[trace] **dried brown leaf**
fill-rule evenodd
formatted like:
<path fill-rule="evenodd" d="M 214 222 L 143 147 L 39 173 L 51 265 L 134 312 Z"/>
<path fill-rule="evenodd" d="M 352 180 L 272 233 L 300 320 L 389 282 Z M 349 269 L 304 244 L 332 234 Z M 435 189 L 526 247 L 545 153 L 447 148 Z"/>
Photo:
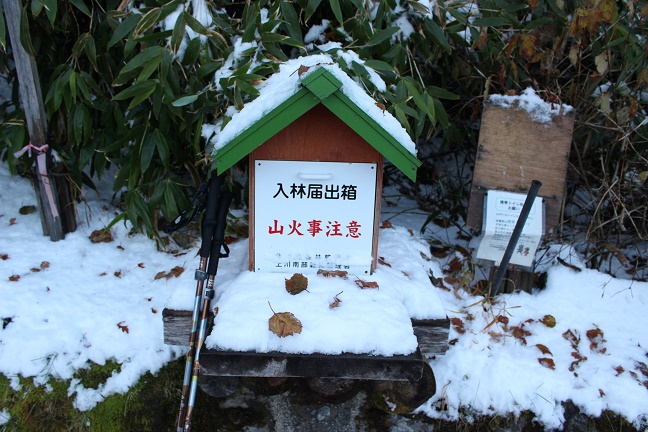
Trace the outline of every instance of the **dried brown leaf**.
<path fill-rule="evenodd" d="M 536 347 L 545 355 L 553 355 L 551 352 L 545 345 L 541 344 L 536 344 L 535 347 Z"/>
<path fill-rule="evenodd" d="M 119 329 L 128 334 L 129 332 L 129 327 L 123 324 L 125 321 L 122 321 L 118 323 L 117 326 Z"/>
<path fill-rule="evenodd" d="M 114 239 L 110 230 L 106 229 L 100 229 L 93 231 L 89 237 L 89 238 L 92 243 L 111 242 L 114 240 Z"/>
<path fill-rule="evenodd" d="M 157 310 L 155 308 L 151 308 L 151 310 L 153 314 L 157 314 Z"/>
<path fill-rule="evenodd" d="M 581 355 L 581 354 L 577 352 L 573 352 L 572 351 L 571 356 L 576 359 L 576 360 L 572 362 L 569 368 L 570 371 L 574 371 L 577 366 L 582 362 L 587 360 L 587 357 Z"/>
<path fill-rule="evenodd" d="M 31 268 L 31 270 L 30 268 L 31 272 L 35 272 L 36 273 L 41 271 L 41 269 L 39 268 Z"/>
<path fill-rule="evenodd" d="M 598 328 L 594 328 L 596 329 L 591 329 L 586 332 L 586 336 L 590 341 L 590 350 L 603 354 L 606 352 L 607 348 L 602 346 L 600 346 L 606 342 L 604 338 L 604 333 Z"/>
<path fill-rule="evenodd" d="M 575 333 L 568 329 L 567 331 L 566 331 L 562 334 L 563 338 L 570 342 L 571 345 L 573 349 L 577 350 L 580 341 L 580 337 L 578 337 Z"/>
<path fill-rule="evenodd" d="M 9 225 L 13 225 L 16 224 L 16 218 L 10 218 L 9 223 Z"/>
<path fill-rule="evenodd" d="M 538 358 L 538 362 L 543 366 L 552 370 L 555 370 L 555 363 L 552 359 L 548 358 Z"/>
<path fill-rule="evenodd" d="M 40 268 L 43 270 L 48 269 L 50 267 L 50 263 L 48 261 L 44 261 L 40 264 Z"/>
<path fill-rule="evenodd" d="M 159 272 L 155 275 L 154 280 L 157 280 L 163 278 L 169 279 L 172 277 L 178 277 L 184 272 L 184 268 L 179 266 L 176 266 L 173 268 L 168 272 L 161 271 Z"/>
<path fill-rule="evenodd" d="M 103 272 L 98 275 L 100 276 L 106 276 L 107 274 L 107 272 Z"/>
<path fill-rule="evenodd" d="M 123 251 L 126 249 L 122 246 L 120 245 L 119 244 L 116 248 Z"/>
<path fill-rule="evenodd" d="M 370 281 L 366 281 L 358 279 L 356 279 L 355 282 L 357 286 L 361 289 L 378 289 L 379 287 L 377 283 L 378 282 Z"/>
<path fill-rule="evenodd" d="M 347 279 L 348 273 L 347 271 L 337 270 L 329 270 L 319 269 L 317 272 L 318 275 L 321 275 L 325 277 L 340 277 L 344 279 Z"/>
<path fill-rule="evenodd" d="M 310 67 L 303 65 L 301 65 L 298 69 L 298 76 L 300 76 L 300 77 L 310 69 Z"/>
<path fill-rule="evenodd" d="M 341 294 L 342 294 L 343 291 L 335 295 L 333 301 L 329 304 L 329 308 L 332 309 L 339 307 L 342 301 L 338 296 Z"/>
<path fill-rule="evenodd" d="M 9 281 L 16 282 L 20 279 L 20 275 L 11 275 L 13 276 L 9 276 Z"/>
<path fill-rule="evenodd" d="M 380 228 L 393 228 L 393 226 L 392 224 L 388 219 L 381 224 Z"/>
<path fill-rule="evenodd" d="M 138 267 L 142 268 L 146 268 L 145 267 L 144 263 L 138 263 Z"/>
<path fill-rule="evenodd" d="M 34 213 L 36 211 L 36 207 L 32 205 L 27 205 L 29 206 L 24 206 L 19 209 L 19 213 L 22 215 L 26 215 Z"/>
<path fill-rule="evenodd" d="M 7 260 L 9 259 L 9 255 L 7 254 L 0 254 L 0 259 L 3 260 Z"/>
<path fill-rule="evenodd" d="M 285 279 L 285 287 L 286 291 L 292 295 L 296 295 L 308 289 L 308 280 L 303 274 L 299 273 L 295 273 L 290 279 Z"/>
<path fill-rule="evenodd" d="M 460 334 L 464 334 L 465 332 L 464 324 L 462 320 L 458 317 L 454 317 L 450 319 L 452 325 L 456 331 Z"/>
<path fill-rule="evenodd" d="M 290 312 L 282 312 L 278 313 L 273 311 L 273 315 L 268 319 L 269 326 L 269 330 L 280 337 L 285 337 L 290 336 L 296 333 L 299 334 L 302 330 L 302 323 Z"/>
<path fill-rule="evenodd" d="M 121 270 L 116 271 L 114 272 L 114 276 L 118 278 L 121 278 L 122 273 Z"/>
<path fill-rule="evenodd" d="M 454 259 L 447 264 L 447 273 L 454 273 L 462 269 L 463 265 L 462 261 L 457 257 L 454 258 Z"/>
<path fill-rule="evenodd" d="M 600 397 L 604 397 L 605 396 L 605 392 L 601 389 L 599 389 L 599 391 Z"/>
<path fill-rule="evenodd" d="M 425 254 L 426 253 L 420 252 L 421 257 L 426 261 L 428 261 L 428 262 L 432 260 L 432 259 Z"/>
<path fill-rule="evenodd" d="M 384 257 L 378 257 L 378 263 L 379 263 L 388 267 L 391 267 L 391 265 L 385 261 Z"/>
<path fill-rule="evenodd" d="M 625 372 L 625 370 L 622 366 L 618 366 L 613 369 L 617 372 L 616 376 L 618 376 L 624 372 Z"/>

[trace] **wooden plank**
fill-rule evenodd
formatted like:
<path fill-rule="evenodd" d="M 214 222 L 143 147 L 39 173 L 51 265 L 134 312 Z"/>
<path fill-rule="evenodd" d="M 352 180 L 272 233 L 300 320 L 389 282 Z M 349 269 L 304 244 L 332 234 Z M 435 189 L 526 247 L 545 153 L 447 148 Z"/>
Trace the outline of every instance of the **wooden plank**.
<path fill-rule="evenodd" d="M 532 180 L 539 180 L 543 184 L 539 195 L 543 197 L 545 204 L 545 231 L 547 235 L 560 223 L 566 176 L 574 122 L 573 112 L 563 115 L 554 116 L 552 123 L 540 123 L 532 120 L 525 110 L 501 107 L 486 103 L 483 112 L 466 226 L 476 229 L 482 229 L 484 197 L 486 192 L 493 189 L 524 193 L 528 191 Z"/>
<path fill-rule="evenodd" d="M 191 331 L 192 319 L 192 311 L 186 310 L 175 310 L 165 308 L 162 313 L 163 321 L 164 339 L 164 343 L 168 345 L 189 346 L 189 336 Z M 211 312 L 208 319 L 207 334 L 211 333 L 214 317 Z"/>
<path fill-rule="evenodd" d="M 426 357 L 433 356 L 444 355 L 448 348 L 448 338 L 450 326 L 450 321 L 447 319 L 425 320 L 412 320 L 412 326 L 422 352 Z M 191 328 L 191 324 L 192 312 L 184 310 L 173 310 L 165 308 L 162 313 L 164 330 L 164 343 L 170 345 L 188 345 L 188 339 Z M 213 315 L 211 315 L 208 327 L 208 333 L 211 332 L 213 321 Z"/>
<path fill-rule="evenodd" d="M 420 350 L 424 356 L 429 357 L 441 355 L 445 354 L 449 347 L 448 343 L 450 326 L 450 319 L 446 319 L 426 320 L 412 320 L 413 331 L 418 341 Z"/>
<path fill-rule="evenodd" d="M 10 38 L 19 84 L 20 99 L 22 103 L 25 114 L 30 141 L 35 146 L 39 148 L 46 144 L 47 128 L 47 118 L 45 113 L 37 67 L 34 59 L 23 47 L 20 41 L 21 0 L 2 0 L 7 27 Z M 47 196 L 47 192 L 44 187 L 35 186 L 39 204 L 44 235 L 49 235 L 52 241 L 57 241 L 64 238 L 64 234 L 60 216 L 55 217 L 49 209 L 49 200 Z M 52 191 L 52 197 L 55 201 L 54 205 L 58 208 L 56 185 L 51 176 L 42 176 L 36 169 L 37 180 L 35 184 L 49 184 Z M 50 159 L 49 151 L 46 157 Z"/>
<path fill-rule="evenodd" d="M 201 375 L 260 377 L 322 377 L 371 380 L 408 381 L 419 381 L 423 374 L 424 359 L 419 351 L 408 355 L 400 355 L 387 357 L 358 354 L 325 355 L 321 354 L 294 354 L 273 352 L 267 353 L 202 350 L 200 361 L 200 371 Z"/>

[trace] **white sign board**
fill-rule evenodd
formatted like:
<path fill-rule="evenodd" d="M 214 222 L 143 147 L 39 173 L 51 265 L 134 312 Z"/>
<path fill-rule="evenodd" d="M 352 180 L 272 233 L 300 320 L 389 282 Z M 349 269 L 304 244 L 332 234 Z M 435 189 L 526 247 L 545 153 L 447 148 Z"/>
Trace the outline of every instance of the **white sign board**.
<path fill-rule="evenodd" d="M 489 190 L 485 198 L 484 233 L 477 251 L 477 258 L 494 261 L 498 266 L 502 259 L 526 199 L 526 195 L 502 191 Z M 509 263 L 528 267 L 532 266 L 536 250 L 543 234 L 544 223 L 542 198 L 538 197 L 535 200 Z"/>
<path fill-rule="evenodd" d="M 376 163 L 362 163 L 280 161 L 257 160 L 255 164 L 255 199 L 254 234 L 255 241 L 254 260 L 256 271 L 313 273 L 320 269 L 347 271 L 351 274 L 369 273 L 371 268 L 376 190 Z"/>

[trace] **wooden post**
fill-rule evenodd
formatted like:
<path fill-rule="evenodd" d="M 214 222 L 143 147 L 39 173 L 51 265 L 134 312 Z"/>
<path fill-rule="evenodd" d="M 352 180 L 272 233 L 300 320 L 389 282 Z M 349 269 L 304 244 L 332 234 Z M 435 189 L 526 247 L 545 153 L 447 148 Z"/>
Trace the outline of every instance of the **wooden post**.
<path fill-rule="evenodd" d="M 46 144 L 47 124 L 37 67 L 34 59 L 23 47 L 20 41 L 21 1 L 17 0 L 2 0 L 4 12 L 19 80 L 20 99 L 25 113 L 30 140 L 33 145 L 40 148 Z M 58 210 L 56 184 L 50 175 L 44 176 L 36 169 L 36 177 L 35 186 L 44 234 L 49 235 L 52 241 L 57 241 L 64 238 L 60 214 L 56 216 L 50 211 L 49 200 L 54 200 L 54 204 Z M 51 193 L 48 199 L 48 191 L 43 186 L 47 184 L 51 189 Z M 49 151 L 45 158 L 50 159 Z"/>

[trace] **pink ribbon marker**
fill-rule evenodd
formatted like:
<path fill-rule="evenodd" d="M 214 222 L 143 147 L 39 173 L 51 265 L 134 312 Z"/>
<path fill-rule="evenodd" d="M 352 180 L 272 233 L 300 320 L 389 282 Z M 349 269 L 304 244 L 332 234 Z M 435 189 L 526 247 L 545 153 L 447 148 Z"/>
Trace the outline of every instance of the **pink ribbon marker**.
<path fill-rule="evenodd" d="M 35 146 L 30 143 L 18 151 L 13 154 L 17 158 L 21 156 L 27 151 L 30 157 L 33 149 L 36 155 L 37 164 L 40 180 L 43 185 L 48 200 L 51 213 L 55 219 L 60 216 L 59 215 L 56 204 L 54 199 L 53 192 L 48 175 L 46 153 L 50 147 L 46 144 L 40 147 Z"/>

